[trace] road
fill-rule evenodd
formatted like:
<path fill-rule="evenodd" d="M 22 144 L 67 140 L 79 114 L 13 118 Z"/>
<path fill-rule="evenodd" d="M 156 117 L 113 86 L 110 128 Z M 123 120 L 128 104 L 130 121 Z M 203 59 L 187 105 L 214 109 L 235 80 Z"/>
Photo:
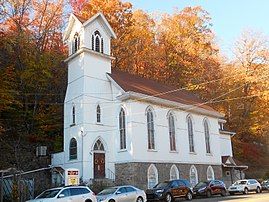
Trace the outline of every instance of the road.
<path fill-rule="evenodd" d="M 238 195 L 222 197 L 220 196 L 215 196 L 211 198 L 202 198 L 194 199 L 193 202 L 220 202 L 224 201 L 233 202 L 269 202 L 269 192 L 263 192 L 265 193 L 258 194 L 254 193 L 250 193 L 247 195 Z M 181 201 L 183 200 L 178 200 Z"/>

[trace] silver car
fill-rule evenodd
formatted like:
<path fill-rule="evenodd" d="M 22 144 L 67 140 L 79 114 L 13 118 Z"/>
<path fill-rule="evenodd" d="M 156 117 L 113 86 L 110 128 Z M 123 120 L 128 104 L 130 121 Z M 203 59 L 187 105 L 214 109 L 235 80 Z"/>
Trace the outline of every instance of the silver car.
<path fill-rule="evenodd" d="M 96 197 L 94 194 L 88 187 L 84 186 L 72 186 L 68 187 L 62 187 L 50 189 L 43 192 L 33 200 L 25 201 L 28 202 L 96 202 Z"/>
<path fill-rule="evenodd" d="M 144 191 L 132 186 L 128 186 L 130 185 L 126 186 L 120 186 L 108 188 L 100 192 L 97 196 L 97 201 L 100 202 L 145 202 L 146 200 L 146 195 Z"/>

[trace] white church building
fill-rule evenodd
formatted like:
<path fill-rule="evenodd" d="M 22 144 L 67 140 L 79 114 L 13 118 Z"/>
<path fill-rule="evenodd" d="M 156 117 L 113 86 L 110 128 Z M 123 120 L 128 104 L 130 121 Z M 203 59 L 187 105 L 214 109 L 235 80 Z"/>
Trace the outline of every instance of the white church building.
<path fill-rule="evenodd" d="M 231 137 L 235 134 L 223 130 L 224 116 L 205 104 L 190 92 L 127 73 L 111 70 L 111 63 L 114 58 L 111 55 L 111 42 L 116 36 L 113 30 L 103 15 L 99 13 L 87 20 L 73 14 L 70 16 L 68 26 L 64 34 L 64 40 L 68 43 L 69 51 L 69 56 L 65 61 L 68 65 L 68 83 L 64 106 L 64 151 L 52 155 L 52 166 L 58 171 L 53 174 L 54 184 L 66 169 L 78 169 L 81 182 L 91 182 L 97 179 L 111 179 L 117 184 L 131 184 L 145 189 L 165 180 L 180 178 L 188 179 L 193 186 L 200 180 L 215 179 L 233 179 L 233 174 L 228 172 L 236 169 L 240 170 L 242 166 L 236 164 L 232 157 L 233 155 Z"/>

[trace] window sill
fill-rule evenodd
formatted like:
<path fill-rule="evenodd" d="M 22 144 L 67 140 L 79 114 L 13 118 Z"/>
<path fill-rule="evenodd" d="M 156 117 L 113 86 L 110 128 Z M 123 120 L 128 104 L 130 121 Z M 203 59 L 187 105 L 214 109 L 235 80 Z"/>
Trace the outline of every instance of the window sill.
<path fill-rule="evenodd" d="M 76 125 L 75 123 L 74 123 L 69 126 L 72 127 Z"/>
<path fill-rule="evenodd" d="M 122 149 L 118 151 L 118 153 L 127 152 L 127 149 Z"/>
<path fill-rule="evenodd" d="M 189 154 L 193 155 L 197 155 L 197 153 L 195 152 L 189 152 Z"/>
<path fill-rule="evenodd" d="M 96 122 L 96 125 L 105 125 L 101 122 Z"/>
<path fill-rule="evenodd" d="M 180 153 L 176 150 L 174 151 L 168 151 L 171 153 Z"/>
<path fill-rule="evenodd" d="M 76 159 L 69 159 L 69 162 L 74 162 L 78 161 L 77 157 Z"/>
<path fill-rule="evenodd" d="M 151 152 L 159 152 L 157 150 L 153 149 L 149 149 L 146 151 Z"/>
<path fill-rule="evenodd" d="M 206 156 L 213 156 L 213 154 L 211 153 L 206 153 Z"/>

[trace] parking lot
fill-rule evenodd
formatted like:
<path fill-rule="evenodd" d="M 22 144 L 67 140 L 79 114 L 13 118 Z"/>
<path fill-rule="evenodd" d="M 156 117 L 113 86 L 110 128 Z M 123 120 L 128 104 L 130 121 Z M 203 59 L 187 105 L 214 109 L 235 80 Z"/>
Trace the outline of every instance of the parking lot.
<path fill-rule="evenodd" d="M 210 202 L 230 201 L 233 202 L 269 202 L 269 192 L 265 192 L 260 194 L 252 193 L 251 193 L 247 195 L 238 195 L 222 197 L 220 196 L 214 196 L 211 198 L 198 198 L 193 200 L 193 201 Z M 183 201 L 183 199 L 179 200 L 177 201 Z"/>

